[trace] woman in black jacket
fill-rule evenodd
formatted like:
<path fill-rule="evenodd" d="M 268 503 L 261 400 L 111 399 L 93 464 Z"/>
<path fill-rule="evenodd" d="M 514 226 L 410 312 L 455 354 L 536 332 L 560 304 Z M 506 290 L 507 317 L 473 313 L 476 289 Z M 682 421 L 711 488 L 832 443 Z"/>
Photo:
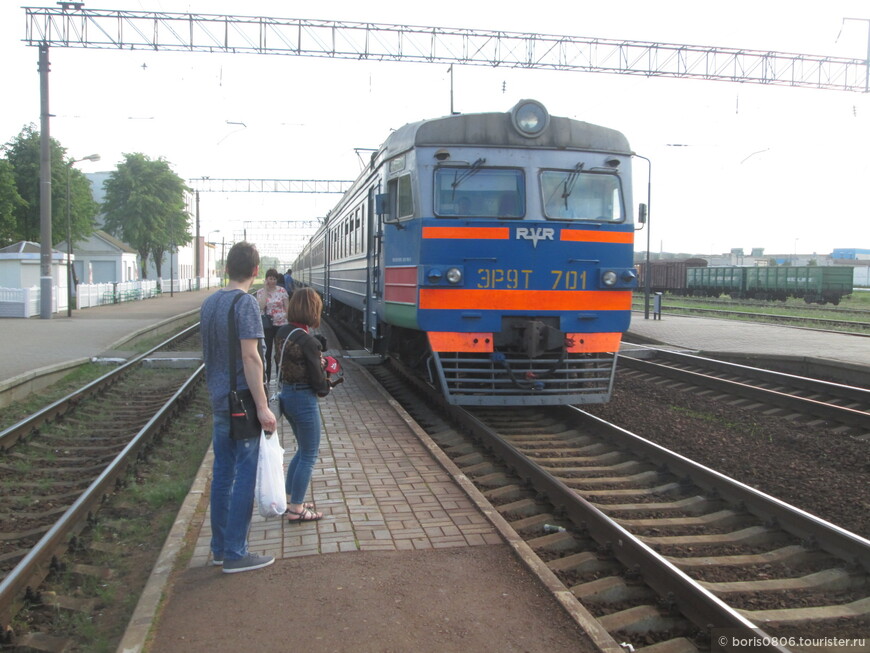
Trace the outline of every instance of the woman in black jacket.
<path fill-rule="evenodd" d="M 276 335 L 274 352 L 281 386 L 280 401 L 281 412 L 291 425 L 298 444 L 297 450 L 288 467 L 285 487 L 288 498 L 287 520 L 292 523 L 316 521 L 322 518 L 322 513 L 314 511 L 312 505 L 303 503 L 318 455 L 320 439 L 320 412 L 317 397 L 326 397 L 330 389 L 322 363 L 322 350 L 320 341 L 310 334 L 309 329 L 319 327 L 323 301 L 312 288 L 302 288 L 293 293 L 289 303 L 288 316 L 289 324 L 280 328 Z"/>

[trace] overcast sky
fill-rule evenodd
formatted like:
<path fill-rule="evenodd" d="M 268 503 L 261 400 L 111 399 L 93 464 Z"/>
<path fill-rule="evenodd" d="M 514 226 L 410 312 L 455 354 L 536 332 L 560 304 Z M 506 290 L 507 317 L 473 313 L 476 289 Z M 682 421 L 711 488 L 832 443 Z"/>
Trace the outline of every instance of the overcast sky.
<path fill-rule="evenodd" d="M 619 129 L 627 136 L 634 150 L 652 160 L 651 249 L 702 255 L 764 246 L 766 253 L 828 253 L 840 247 L 870 248 L 870 98 L 865 94 L 717 82 L 614 75 L 455 66 L 454 107 L 461 112 L 506 111 L 522 98 L 539 99 L 553 113 Z M 446 65 L 333 60 L 279 56 L 51 49 L 51 132 L 75 159 L 99 152 L 102 161 L 76 164 L 84 172 L 111 170 L 128 151 L 166 158 L 182 178 L 354 179 L 361 167 L 353 148 L 374 148 L 403 123 L 448 114 L 450 107 L 450 79 Z M 870 18 L 867 0 L 783 1 L 624 0 L 617 3 L 440 0 L 436 3 L 342 0 L 314 3 L 265 1 L 87 0 L 86 8 L 269 16 L 487 29 L 740 48 L 860 58 L 867 57 L 868 24 L 842 18 Z M 0 58 L 3 62 L 3 96 L 0 100 L 0 141 L 8 142 L 28 123 L 39 125 L 38 50 L 24 45 L 25 12 L 17 3 L 0 4 Z M 327 213 L 337 196 L 202 194 L 202 235 L 220 228 L 225 235 L 239 229 L 242 220 L 310 219 Z M 637 161 L 635 202 L 646 199 L 646 165 Z M 635 248 L 647 248 L 643 232 Z"/>

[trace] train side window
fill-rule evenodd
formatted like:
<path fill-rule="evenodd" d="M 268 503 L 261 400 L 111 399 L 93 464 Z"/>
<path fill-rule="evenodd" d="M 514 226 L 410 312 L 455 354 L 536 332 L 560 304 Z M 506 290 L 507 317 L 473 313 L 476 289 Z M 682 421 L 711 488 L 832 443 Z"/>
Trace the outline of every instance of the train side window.
<path fill-rule="evenodd" d="M 603 222 L 623 222 L 625 217 L 622 200 L 621 181 L 618 175 L 598 172 L 585 172 L 578 170 L 543 170 L 540 178 L 542 194 L 544 202 L 544 213 L 546 218 Z"/>

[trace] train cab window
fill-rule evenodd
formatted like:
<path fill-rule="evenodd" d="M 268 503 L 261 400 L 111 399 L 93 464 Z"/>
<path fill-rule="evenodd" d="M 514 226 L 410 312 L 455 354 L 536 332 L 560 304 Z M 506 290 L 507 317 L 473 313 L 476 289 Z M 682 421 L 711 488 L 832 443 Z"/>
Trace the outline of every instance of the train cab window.
<path fill-rule="evenodd" d="M 623 222 L 624 216 L 620 178 L 614 174 L 576 170 L 544 170 L 541 174 L 541 183 L 544 206 L 544 213 L 547 218 L 604 222 Z"/>
<path fill-rule="evenodd" d="M 411 180 L 411 176 L 407 174 L 399 177 L 388 182 L 389 195 L 390 199 L 389 214 L 391 218 L 400 219 L 413 216 L 414 207 Z"/>
<path fill-rule="evenodd" d="M 525 213 L 524 174 L 522 170 L 473 167 L 442 167 L 435 170 L 434 208 L 435 214 L 440 217 L 478 217 L 501 218 L 521 218 Z"/>

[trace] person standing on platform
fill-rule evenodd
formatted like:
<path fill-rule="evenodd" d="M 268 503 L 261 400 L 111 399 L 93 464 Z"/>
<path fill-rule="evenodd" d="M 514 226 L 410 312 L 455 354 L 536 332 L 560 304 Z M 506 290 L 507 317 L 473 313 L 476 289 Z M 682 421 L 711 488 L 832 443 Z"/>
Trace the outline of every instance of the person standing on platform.
<path fill-rule="evenodd" d="M 252 243 L 235 243 L 227 255 L 226 270 L 230 281 L 226 287 L 210 295 L 203 303 L 200 313 L 204 361 L 213 414 L 213 442 L 214 458 L 210 500 L 212 537 L 211 548 L 214 565 L 222 565 L 225 573 L 243 572 L 271 565 L 275 557 L 253 554 L 248 551 L 247 540 L 253 509 L 259 449 L 259 438 L 236 440 L 230 438 L 230 348 L 236 349 L 236 389 L 250 388 L 256 406 L 257 416 L 264 431 L 273 432 L 276 428 L 276 418 L 270 409 L 263 383 L 263 327 L 257 302 L 248 292 L 259 271 L 259 255 Z M 228 325 L 229 312 L 233 307 L 238 339 L 231 343 Z M 241 299 L 233 306 L 233 302 L 241 294 Z"/>
<path fill-rule="evenodd" d="M 284 286 L 288 294 L 292 296 L 294 289 L 294 281 L 292 277 L 292 269 L 288 268 L 284 276 Z"/>
<path fill-rule="evenodd" d="M 264 286 L 256 292 L 256 297 L 260 308 L 266 346 L 266 376 L 267 382 L 271 382 L 272 354 L 274 339 L 278 328 L 287 324 L 287 312 L 289 305 L 289 296 L 286 290 L 278 284 L 279 278 L 283 280 L 283 276 L 276 269 L 269 269 L 266 273 Z"/>
<path fill-rule="evenodd" d="M 287 520 L 293 524 L 321 520 L 323 514 L 315 511 L 313 505 L 303 503 L 318 455 L 321 434 L 320 427 L 321 420 L 318 397 L 326 397 L 330 390 L 322 360 L 322 349 L 320 341 L 309 333 L 310 328 L 319 326 L 323 303 L 317 292 L 311 288 L 301 288 L 292 294 L 288 314 L 289 324 L 279 329 L 276 338 L 275 356 L 281 387 L 280 402 L 281 412 L 290 424 L 297 441 L 297 450 L 288 467 L 285 488 L 288 497 Z"/>

